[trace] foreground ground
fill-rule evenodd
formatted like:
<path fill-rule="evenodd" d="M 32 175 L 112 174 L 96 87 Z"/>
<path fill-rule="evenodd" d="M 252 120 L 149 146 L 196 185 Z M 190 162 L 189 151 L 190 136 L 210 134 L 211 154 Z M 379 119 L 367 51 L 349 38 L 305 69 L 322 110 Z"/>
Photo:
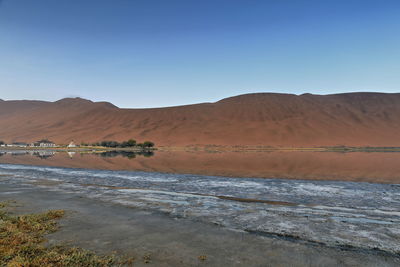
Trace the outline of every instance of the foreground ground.
<path fill-rule="evenodd" d="M 278 238 L 266 237 L 234 231 L 217 226 L 189 220 L 172 218 L 163 214 L 144 211 L 86 198 L 72 194 L 48 191 L 44 188 L 40 188 L 23 185 L 3 185 L 0 189 L 0 201 L 14 200 L 18 201 L 11 211 L 19 214 L 37 212 L 43 212 L 50 209 L 62 209 L 67 212 L 60 222 L 61 226 L 60 230 L 47 236 L 50 245 L 64 244 L 70 246 L 77 246 L 91 250 L 101 255 L 115 253 L 126 258 L 135 258 L 135 266 L 147 265 L 154 266 L 222 266 L 226 265 L 235 266 L 396 266 L 400 265 L 400 260 L 397 256 L 368 250 L 344 249 L 332 248 L 315 244 Z"/>
<path fill-rule="evenodd" d="M 117 260 L 110 256 L 99 257 L 92 253 L 78 248 L 74 248 L 66 246 L 46 246 L 44 235 L 55 232 L 58 228 L 56 220 L 64 216 L 64 210 L 53 210 L 38 214 L 34 214 L 18 215 L 12 214 L 7 210 L 16 202 L 9 202 L 0 203 L 0 262 L 1 266 L 101 266 L 110 266 L 114 264 L 118 264 Z"/>

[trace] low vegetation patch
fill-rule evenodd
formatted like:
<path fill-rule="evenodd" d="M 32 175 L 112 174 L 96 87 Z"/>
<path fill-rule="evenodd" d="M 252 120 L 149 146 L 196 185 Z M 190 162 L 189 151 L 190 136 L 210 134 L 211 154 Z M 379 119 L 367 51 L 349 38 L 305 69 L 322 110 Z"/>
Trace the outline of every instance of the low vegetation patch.
<path fill-rule="evenodd" d="M 99 256 L 91 252 L 78 248 L 72 248 L 61 246 L 45 246 L 45 240 L 44 235 L 54 232 L 58 229 L 57 220 L 64 215 L 64 210 L 54 210 L 39 214 L 35 214 L 16 216 L 11 214 L 5 210 L 7 203 L 0 203 L 0 266 L 110 266 L 121 265 L 122 263 L 117 262 L 115 258 L 110 256 Z"/>
<path fill-rule="evenodd" d="M 150 141 L 146 141 L 142 143 L 137 143 L 135 139 L 130 139 L 127 141 L 120 142 L 114 141 L 103 141 L 91 144 L 91 146 L 98 147 L 101 146 L 101 147 L 120 148 L 133 148 L 150 149 L 154 147 L 155 145 L 154 143 Z M 85 146 L 90 146 L 90 145 L 86 143 L 83 143 L 80 145 Z"/>

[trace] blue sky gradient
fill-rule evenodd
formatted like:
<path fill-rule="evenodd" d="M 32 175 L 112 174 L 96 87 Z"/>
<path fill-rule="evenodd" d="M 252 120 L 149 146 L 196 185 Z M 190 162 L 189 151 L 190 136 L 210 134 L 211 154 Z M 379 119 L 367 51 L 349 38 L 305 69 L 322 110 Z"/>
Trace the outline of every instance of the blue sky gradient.
<path fill-rule="evenodd" d="M 400 1 L 380 0 L 218 0 L 139 0 L 3 0 L 0 4 L 0 99 L 30 99 L 55 100 L 65 97 L 77 96 L 97 101 L 104 100 L 109 101 L 121 107 L 156 107 L 215 101 L 225 97 L 252 92 L 310 93 L 323 94 L 358 91 L 399 92 L 400 72 Z"/>

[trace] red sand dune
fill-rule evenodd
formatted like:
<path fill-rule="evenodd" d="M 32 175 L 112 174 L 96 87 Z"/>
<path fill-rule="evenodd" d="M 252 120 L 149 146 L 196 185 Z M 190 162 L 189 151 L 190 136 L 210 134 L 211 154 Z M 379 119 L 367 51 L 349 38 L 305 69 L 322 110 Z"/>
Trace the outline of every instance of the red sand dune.
<path fill-rule="evenodd" d="M 105 140 L 115 140 L 120 141 L 135 137 L 138 141 L 150 140 L 162 146 L 209 145 L 249 145 L 292 146 L 299 147 L 344 145 L 351 146 L 400 146 L 400 94 L 366 93 L 354 93 L 330 95 L 314 95 L 308 94 L 300 95 L 261 93 L 244 95 L 224 99 L 215 103 L 209 103 L 163 108 L 139 109 L 121 109 L 109 103 L 103 102 L 94 102 L 78 98 L 73 99 L 69 98 L 54 102 L 34 101 L 0 101 L 0 139 L 7 142 L 18 141 L 29 142 L 45 138 L 64 144 L 74 140 L 78 143 Z"/>

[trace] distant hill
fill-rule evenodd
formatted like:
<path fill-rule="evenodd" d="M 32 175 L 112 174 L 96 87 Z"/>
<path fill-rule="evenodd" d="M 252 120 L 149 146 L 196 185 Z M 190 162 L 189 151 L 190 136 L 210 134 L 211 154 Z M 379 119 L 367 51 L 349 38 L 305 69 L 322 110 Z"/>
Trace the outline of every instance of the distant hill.
<path fill-rule="evenodd" d="M 44 138 L 60 143 L 68 144 L 73 139 L 76 143 L 109 140 L 121 141 L 133 137 L 139 141 L 150 140 L 158 145 L 169 146 L 204 145 L 238 145 L 293 146 L 297 147 L 345 145 L 352 146 L 400 146 L 400 94 L 368 93 L 353 93 L 329 95 L 318 95 L 306 94 L 300 95 L 265 93 L 242 95 L 223 99 L 215 103 L 207 103 L 192 105 L 162 108 L 138 109 L 121 109 L 107 102 L 94 102 L 79 98 L 67 98 L 55 102 L 35 101 L 0 101 L 0 139 L 7 142 L 20 141 L 29 142 Z"/>

